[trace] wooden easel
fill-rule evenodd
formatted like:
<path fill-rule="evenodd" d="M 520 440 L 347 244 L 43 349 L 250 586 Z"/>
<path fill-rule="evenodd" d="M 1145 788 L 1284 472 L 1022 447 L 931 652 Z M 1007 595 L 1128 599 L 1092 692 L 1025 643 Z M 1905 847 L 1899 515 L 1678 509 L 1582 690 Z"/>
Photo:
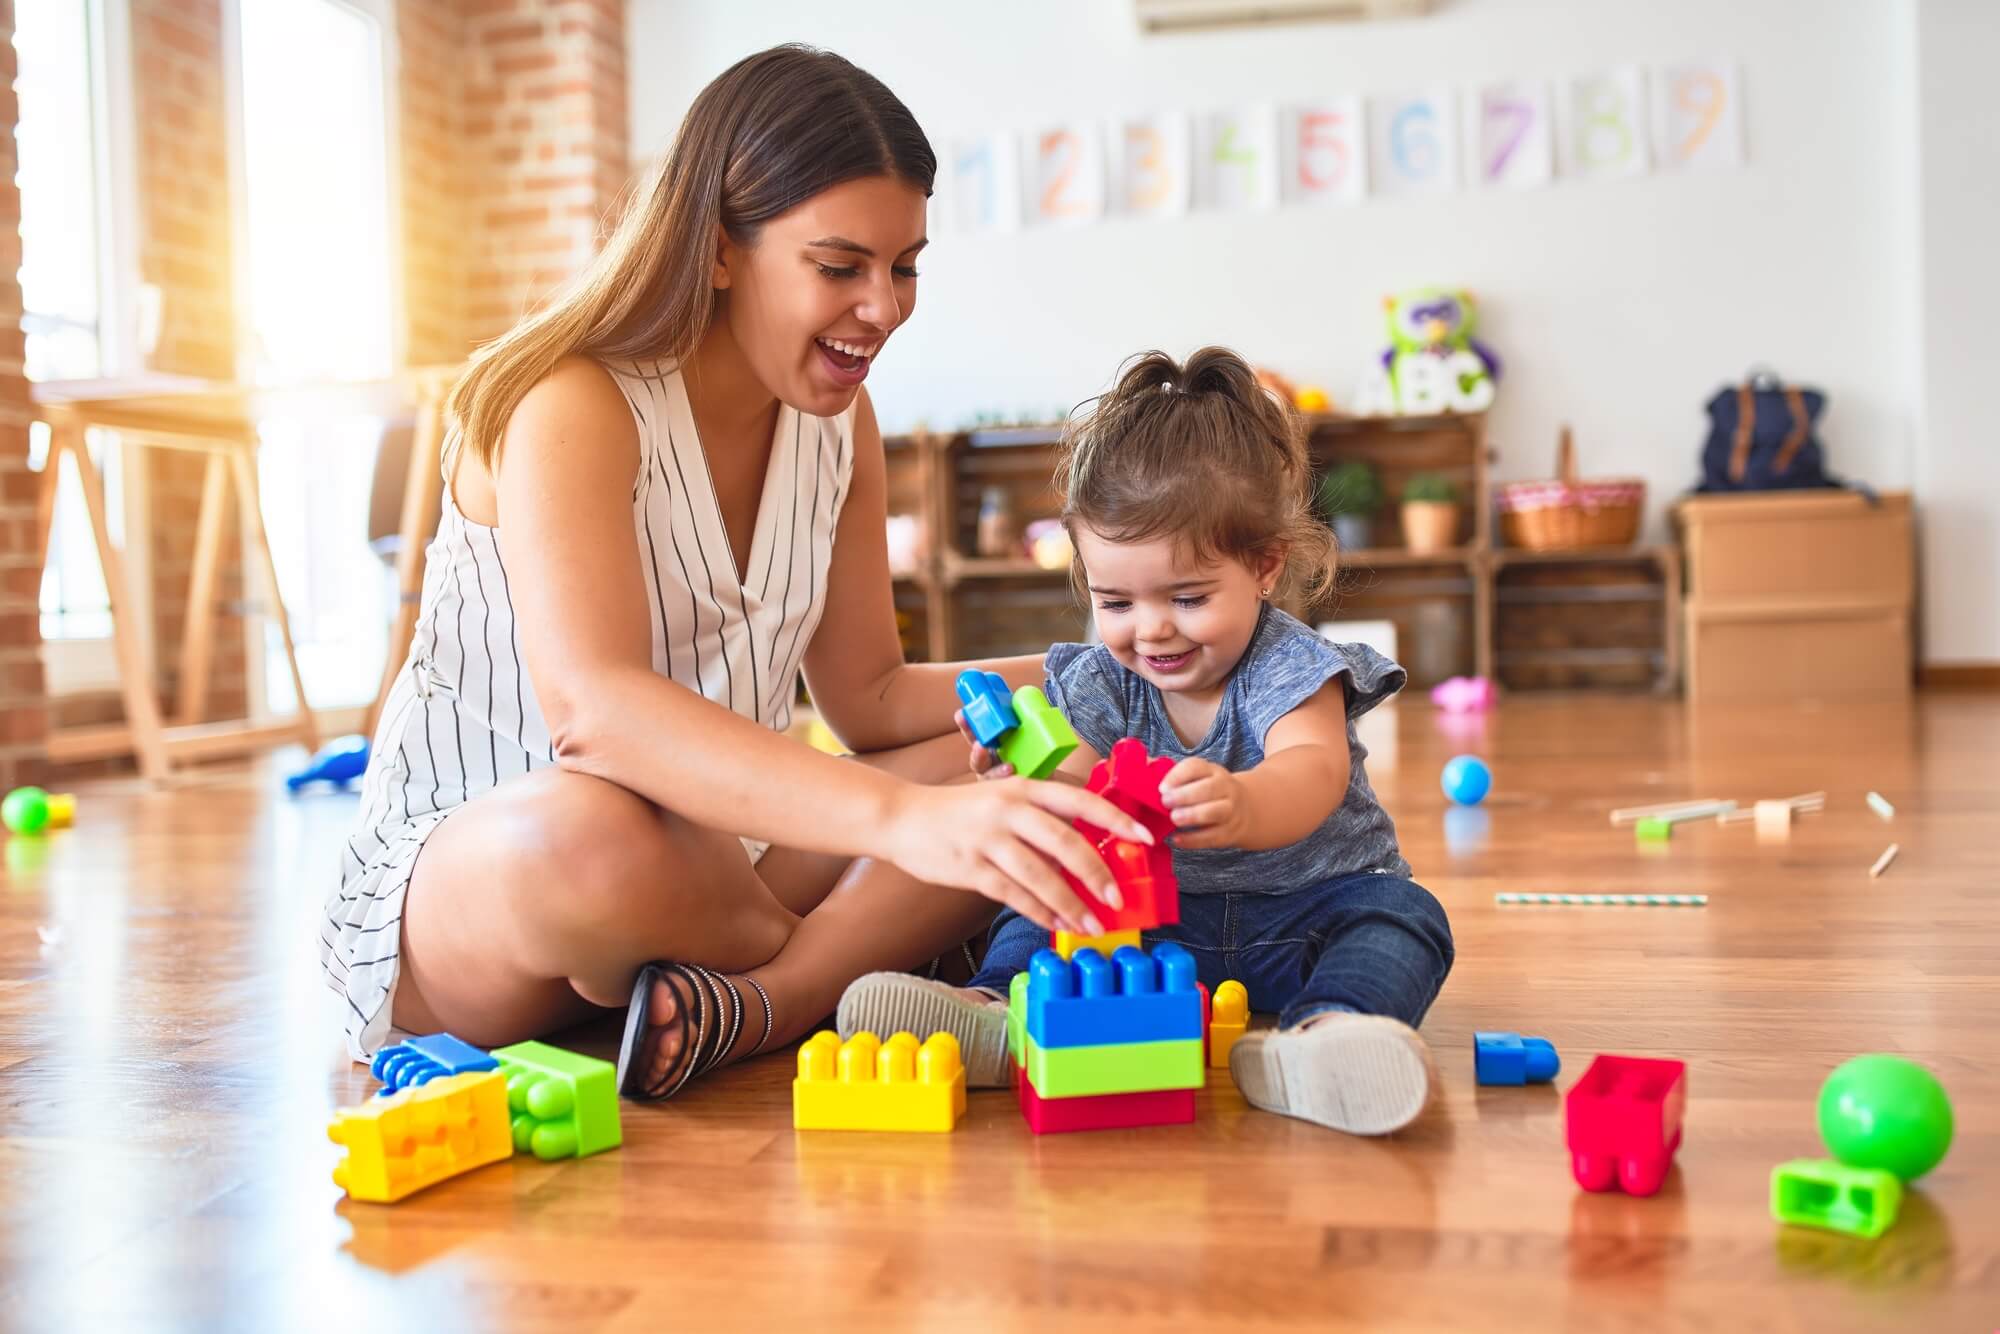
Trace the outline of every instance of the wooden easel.
<path fill-rule="evenodd" d="M 51 731 L 46 742 L 48 757 L 59 764 L 133 753 L 143 776 L 156 782 L 170 778 L 176 762 L 237 754 L 295 740 L 313 750 L 318 742 L 260 508 L 256 464 L 257 434 L 244 393 L 224 387 L 204 386 L 198 391 L 97 392 L 110 385 L 36 385 L 37 415 L 49 424 L 52 438 L 37 505 L 41 550 L 46 559 L 63 456 L 76 465 L 106 586 L 126 722 Z M 93 427 L 111 430 L 140 447 L 196 452 L 206 457 L 174 722 L 168 725 L 156 700 L 120 552 L 111 540 L 103 482 L 86 446 L 86 432 Z M 234 486 L 249 536 L 247 556 L 265 587 L 266 613 L 276 620 L 300 709 L 289 719 L 202 721 L 211 672 L 215 593 L 221 563 L 229 490 Z"/>
<path fill-rule="evenodd" d="M 398 602 L 378 691 L 366 714 L 362 735 L 371 738 L 390 689 L 408 653 L 419 614 L 424 581 L 426 536 L 442 501 L 442 447 L 447 397 L 462 368 L 454 366 L 413 369 L 408 377 L 418 401 L 400 513 L 396 571 Z"/>

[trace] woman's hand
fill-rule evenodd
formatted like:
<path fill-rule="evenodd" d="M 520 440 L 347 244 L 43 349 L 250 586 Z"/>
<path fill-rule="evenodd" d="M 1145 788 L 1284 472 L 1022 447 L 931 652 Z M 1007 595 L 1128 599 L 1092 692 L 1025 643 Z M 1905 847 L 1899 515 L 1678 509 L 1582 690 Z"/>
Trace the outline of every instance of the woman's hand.
<path fill-rule="evenodd" d="M 1176 834 L 1171 842 L 1178 848 L 1210 848 L 1239 846 L 1248 827 L 1247 793 L 1239 776 L 1210 761 L 1191 757 L 1175 765 L 1162 781 L 1160 791 L 1177 827 L 1187 830 Z"/>
<path fill-rule="evenodd" d="M 1151 832 L 1100 796 L 1069 785 L 1017 778 L 943 787 L 911 786 L 890 815 L 887 857 L 919 880 L 975 892 L 1012 908 L 1043 927 L 1083 935 L 1104 935 L 1103 923 L 1062 877 L 1058 864 L 1086 886 L 1098 900 L 1116 910 L 1124 905 L 1109 866 L 1069 822 L 1078 817 L 1120 836 L 1151 845 Z"/>
<path fill-rule="evenodd" d="M 1011 777 L 1014 773 L 1012 767 L 1000 759 L 998 753 L 979 744 L 971 729 L 964 712 L 962 708 L 954 712 L 954 722 L 971 747 L 969 767 L 974 777 L 981 780 Z"/>

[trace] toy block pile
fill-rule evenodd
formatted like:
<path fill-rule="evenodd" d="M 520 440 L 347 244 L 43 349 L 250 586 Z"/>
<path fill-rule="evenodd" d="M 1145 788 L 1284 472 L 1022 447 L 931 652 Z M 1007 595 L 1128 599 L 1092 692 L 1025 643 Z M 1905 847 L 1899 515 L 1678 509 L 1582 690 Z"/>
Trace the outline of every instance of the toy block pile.
<path fill-rule="evenodd" d="M 370 1069 L 384 1083 L 377 1096 L 356 1107 L 338 1109 L 328 1128 L 329 1138 L 346 1149 L 332 1177 L 352 1199 L 391 1203 L 436 1183 L 521 1152 L 546 1160 L 587 1156 L 621 1144 L 613 1065 L 533 1041 L 488 1052 L 447 1034 L 433 1034 L 381 1050 Z"/>
<path fill-rule="evenodd" d="M 975 669 L 960 673 L 955 685 L 968 726 L 979 746 L 994 752 L 1020 776 L 1045 780 L 1078 746 L 1079 740 L 1067 721 L 1037 686 L 1023 686 L 1009 695 L 1003 676 Z"/>

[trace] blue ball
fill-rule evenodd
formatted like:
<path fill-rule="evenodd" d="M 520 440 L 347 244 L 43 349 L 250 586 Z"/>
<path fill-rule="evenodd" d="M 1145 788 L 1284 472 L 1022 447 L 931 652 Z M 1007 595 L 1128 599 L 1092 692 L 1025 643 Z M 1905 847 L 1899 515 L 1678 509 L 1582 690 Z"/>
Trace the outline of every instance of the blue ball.
<path fill-rule="evenodd" d="M 1453 802 L 1466 806 L 1478 805 L 1486 796 L 1492 787 L 1492 774 L 1485 762 L 1473 755 L 1459 755 L 1448 761 L 1442 770 L 1441 785 L 1444 793 Z"/>

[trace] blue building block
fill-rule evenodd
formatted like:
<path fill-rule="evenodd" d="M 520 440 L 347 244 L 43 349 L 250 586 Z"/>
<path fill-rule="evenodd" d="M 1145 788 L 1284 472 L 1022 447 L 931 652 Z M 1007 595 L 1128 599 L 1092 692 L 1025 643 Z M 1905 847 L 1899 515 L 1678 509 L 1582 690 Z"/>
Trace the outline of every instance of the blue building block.
<path fill-rule="evenodd" d="M 1205 1031 L 1194 957 L 1180 944 L 1162 941 L 1149 951 L 1129 945 L 1119 947 L 1108 960 L 1094 948 L 1078 949 L 1068 962 L 1050 948 L 1037 951 L 1028 967 L 1025 1032 L 1043 1049 L 1159 1042 L 1201 1038 Z"/>
<path fill-rule="evenodd" d="M 1551 1043 L 1543 1038 L 1522 1036 L 1509 1032 L 1475 1032 L 1475 1074 L 1478 1085 L 1518 1085 L 1549 1082 L 1560 1072 L 1559 1056 Z"/>
<path fill-rule="evenodd" d="M 369 739 L 358 735 L 350 735 L 331 741 L 310 758 L 305 768 L 287 777 L 286 783 L 289 791 L 296 792 L 308 783 L 325 782 L 343 790 L 365 773 L 369 756 Z"/>
<path fill-rule="evenodd" d="M 969 725 L 979 745 L 989 750 L 997 750 L 1000 739 L 1020 724 L 1011 700 L 1011 694 L 1004 678 L 1000 674 L 972 669 L 960 674 L 956 682 L 956 689 Z"/>
<path fill-rule="evenodd" d="M 385 1084 L 377 1096 L 387 1096 L 405 1088 L 423 1084 L 438 1077 L 497 1069 L 500 1063 L 487 1052 L 448 1034 L 441 1033 L 413 1038 L 403 1043 L 380 1050 L 371 1065 L 371 1073 Z"/>

